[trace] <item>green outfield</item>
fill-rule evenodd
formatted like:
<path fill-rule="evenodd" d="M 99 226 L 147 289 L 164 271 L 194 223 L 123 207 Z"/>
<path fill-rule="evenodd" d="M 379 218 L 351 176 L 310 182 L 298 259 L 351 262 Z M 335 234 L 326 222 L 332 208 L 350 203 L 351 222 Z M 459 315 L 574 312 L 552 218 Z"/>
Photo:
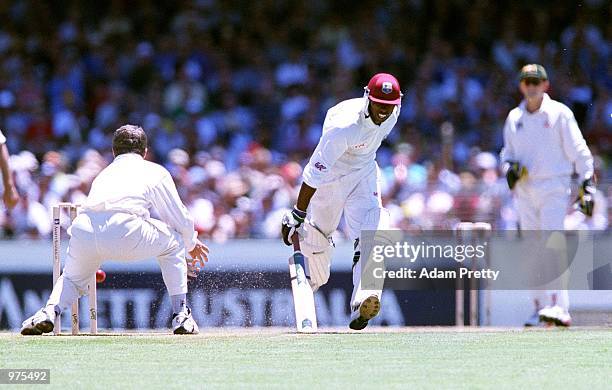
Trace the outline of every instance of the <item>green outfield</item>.
<path fill-rule="evenodd" d="M 452 329 L 428 328 L 384 330 L 379 328 L 361 334 L 331 331 L 315 335 L 296 335 L 287 330 L 262 329 L 215 331 L 195 336 L 173 336 L 162 334 L 132 334 L 92 336 L 26 337 L 8 333 L 0 333 L 0 368 L 51 368 L 51 388 L 66 388 L 208 388 L 434 388 L 609 388 L 612 376 L 612 329 L 529 330 L 507 329 L 481 329 L 458 331 Z"/>

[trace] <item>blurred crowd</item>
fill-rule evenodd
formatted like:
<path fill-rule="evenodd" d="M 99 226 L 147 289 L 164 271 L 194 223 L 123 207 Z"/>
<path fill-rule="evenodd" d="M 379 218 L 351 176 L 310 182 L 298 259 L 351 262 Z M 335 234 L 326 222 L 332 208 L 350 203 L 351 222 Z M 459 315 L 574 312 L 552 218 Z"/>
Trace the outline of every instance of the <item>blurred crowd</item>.
<path fill-rule="evenodd" d="M 397 75 L 404 91 L 400 120 L 376 157 L 384 173 L 383 198 L 396 226 L 404 228 L 450 228 L 458 220 L 488 221 L 498 228 L 516 228 L 517 218 L 510 193 L 499 173 L 498 153 L 502 145 L 502 126 L 508 112 L 520 102 L 517 74 L 524 63 L 538 62 L 546 66 L 551 82 L 550 95 L 571 107 L 594 155 L 600 184 L 594 219 L 586 220 L 568 205 L 568 227 L 607 228 L 612 204 L 612 66 L 612 5 L 607 1 L 593 0 L 553 7 L 538 3 L 498 1 L 366 1 L 357 6 L 352 2 L 262 0 L 251 2 L 137 0 L 84 3 L 77 1 L 54 2 L 22 1 L 0 3 L 0 126 L 7 137 L 15 179 L 22 201 L 11 213 L 1 216 L 5 237 L 41 237 L 51 234 L 50 206 L 59 201 L 81 202 L 97 173 L 112 160 L 111 139 L 114 130 L 125 123 L 140 124 L 149 136 L 149 158 L 168 167 L 203 236 L 219 241 L 237 237 L 278 237 L 282 213 L 294 204 L 304 164 L 318 141 L 326 110 L 341 100 L 360 96 L 370 76 L 382 70 Z"/>

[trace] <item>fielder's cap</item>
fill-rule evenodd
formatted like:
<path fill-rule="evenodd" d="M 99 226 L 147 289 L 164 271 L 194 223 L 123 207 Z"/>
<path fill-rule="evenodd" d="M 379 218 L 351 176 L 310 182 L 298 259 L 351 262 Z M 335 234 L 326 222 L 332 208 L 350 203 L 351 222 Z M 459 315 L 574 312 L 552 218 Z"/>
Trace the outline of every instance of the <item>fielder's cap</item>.
<path fill-rule="evenodd" d="M 521 80 L 528 78 L 543 80 L 548 80 L 547 72 L 543 66 L 539 64 L 526 64 L 521 70 L 519 78 Z"/>
<path fill-rule="evenodd" d="M 386 73 L 378 73 L 371 78 L 366 88 L 366 91 L 370 100 L 376 102 L 386 104 L 391 104 L 395 105 L 400 104 L 402 95 L 398 80 L 393 75 Z"/>

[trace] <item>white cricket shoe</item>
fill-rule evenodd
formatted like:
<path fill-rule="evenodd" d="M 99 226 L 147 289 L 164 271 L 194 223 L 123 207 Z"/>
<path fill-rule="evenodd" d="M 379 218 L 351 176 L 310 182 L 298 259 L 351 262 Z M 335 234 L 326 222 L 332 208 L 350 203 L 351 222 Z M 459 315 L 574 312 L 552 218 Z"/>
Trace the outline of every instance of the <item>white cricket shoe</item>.
<path fill-rule="evenodd" d="M 566 327 L 570 326 L 571 322 L 571 317 L 569 313 L 558 305 L 553 306 L 548 306 L 540 310 L 538 313 L 540 321 L 550 324 L 558 326 L 562 326 Z"/>
<path fill-rule="evenodd" d="M 377 295 L 372 295 L 362 301 L 358 308 L 351 313 L 351 321 L 348 328 L 355 330 L 361 330 L 365 328 L 368 324 L 369 320 L 375 317 L 379 313 L 380 309 L 380 301 Z"/>
<path fill-rule="evenodd" d="M 39 335 L 53 331 L 56 314 L 54 310 L 50 307 L 46 307 L 39 310 L 32 316 L 27 319 L 22 323 L 21 334 L 24 335 Z"/>
<path fill-rule="evenodd" d="M 185 309 L 186 310 L 174 314 L 172 319 L 173 331 L 174 334 L 198 334 L 199 330 L 197 325 L 192 316 L 190 307 Z"/>

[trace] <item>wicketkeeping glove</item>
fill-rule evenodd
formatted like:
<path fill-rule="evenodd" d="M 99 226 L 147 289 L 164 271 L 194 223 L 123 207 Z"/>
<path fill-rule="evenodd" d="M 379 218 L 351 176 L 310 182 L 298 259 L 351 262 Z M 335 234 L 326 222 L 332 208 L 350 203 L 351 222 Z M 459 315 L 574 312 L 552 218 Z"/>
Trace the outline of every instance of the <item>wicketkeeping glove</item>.
<path fill-rule="evenodd" d="M 306 212 L 298 209 L 295 206 L 290 213 L 286 213 L 283 217 L 282 222 L 282 237 L 285 244 L 289 246 L 292 245 L 291 238 L 295 232 L 301 225 L 304 221 L 306 216 Z"/>
<path fill-rule="evenodd" d="M 594 204 L 593 195 L 596 192 L 596 188 L 591 178 L 587 178 L 589 179 L 584 180 L 582 185 L 579 190 L 578 197 L 576 201 L 577 206 L 579 210 L 587 216 L 590 217 L 593 215 L 593 210 Z"/>
<path fill-rule="evenodd" d="M 506 177 L 509 188 L 512 190 L 515 186 L 518 181 L 519 180 L 524 177 L 528 174 L 526 167 L 520 165 L 520 163 L 515 161 L 507 161 L 506 172 Z"/>

